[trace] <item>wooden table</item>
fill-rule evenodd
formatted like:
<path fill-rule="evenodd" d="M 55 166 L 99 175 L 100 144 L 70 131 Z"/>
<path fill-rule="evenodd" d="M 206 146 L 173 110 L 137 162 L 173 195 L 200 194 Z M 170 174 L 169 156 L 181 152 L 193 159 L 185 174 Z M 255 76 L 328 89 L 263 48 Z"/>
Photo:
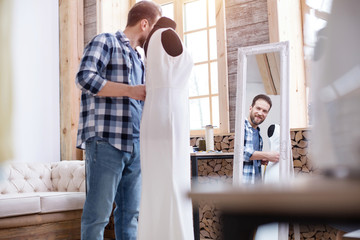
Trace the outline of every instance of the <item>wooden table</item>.
<path fill-rule="evenodd" d="M 212 186 L 207 187 L 202 184 L 201 188 L 193 189 L 189 195 L 195 204 L 201 201 L 211 201 L 222 212 L 223 220 L 224 240 L 243 239 L 251 239 L 256 226 L 267 223 L 274 222 L 305 223 L 312 224 L 321 223 L 360 224 L 360 179 L 352 180 L 330 179 L 315 177 L 310 177 L 306 179 L 295 179 L 295 181 L 276 185 L 250 185 L 239 188 L 229 187 L 223 187 L 216 189 Z"/>
<path fill-rule="evenodd" d="M 234 155 L 234 153 L 233 152 L 225 153 L 221 153 L 213 152 L 209 153 L 203 152 L 199 152 L 195 153 L 191 153 L 191 161 L 192 181 L 192 185 L 195 186 L 197 182 L 198 172 L 198 162 L 199 160 L 220 159 L 233 159 Z M 193 203 L 193 216 L 194 234 L 195 240 L 200 240 L 200 236 L 199 215 L 199 207 L 197 203 Z"/>

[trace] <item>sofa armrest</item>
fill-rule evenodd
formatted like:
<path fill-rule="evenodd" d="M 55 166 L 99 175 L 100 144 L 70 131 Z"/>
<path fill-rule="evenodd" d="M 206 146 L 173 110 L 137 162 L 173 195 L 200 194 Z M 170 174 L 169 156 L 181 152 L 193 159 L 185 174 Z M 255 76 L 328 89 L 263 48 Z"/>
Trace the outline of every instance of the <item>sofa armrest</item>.
<path fill-rule="evenodd" d="M 71 192 L 85 192 L 85 161 L 77 160 L 73 160 L 71 161 L 65 161 L 55 162 L 51 164 L 51 176 L 53 188 L 54 191 Z"/>

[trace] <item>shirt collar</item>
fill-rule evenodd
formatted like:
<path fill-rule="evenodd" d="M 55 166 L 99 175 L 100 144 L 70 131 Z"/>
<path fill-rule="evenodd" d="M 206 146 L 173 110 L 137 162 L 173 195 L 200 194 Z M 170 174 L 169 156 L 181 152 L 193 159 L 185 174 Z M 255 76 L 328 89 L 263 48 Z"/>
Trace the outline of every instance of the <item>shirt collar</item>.
<path fill-rule="evenodd" d="M 252 129 L 254 129 L 248 120 L 248 119 L 245 118 L 245 123 L 247 127 L 247 128 Z M 260 132 L 260 128 L 259 127 L 255 128 Z"/>
<path fill-rule="evenodd" d="M 127 46 L 130 47 L 130 42 L 129 40 L 122 31 L 121 32 L 120 30 L 115 33 L 115 34 L 118 40 Z"/>

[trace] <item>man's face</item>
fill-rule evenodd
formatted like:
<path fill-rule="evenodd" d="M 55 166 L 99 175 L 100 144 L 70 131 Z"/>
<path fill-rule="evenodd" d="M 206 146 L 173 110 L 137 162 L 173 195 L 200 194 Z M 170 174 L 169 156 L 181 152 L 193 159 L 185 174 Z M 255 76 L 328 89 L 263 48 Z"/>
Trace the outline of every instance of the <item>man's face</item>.
<path fill-rule="evenodd" d="M 250 108 L 250 116 L 251 124 L 256 126 L 261 124 L 266 118 L 270 109 L 270 105 L 264 100 L 262 99 L 258 99 L 253 107 L 251 105 Z"/>

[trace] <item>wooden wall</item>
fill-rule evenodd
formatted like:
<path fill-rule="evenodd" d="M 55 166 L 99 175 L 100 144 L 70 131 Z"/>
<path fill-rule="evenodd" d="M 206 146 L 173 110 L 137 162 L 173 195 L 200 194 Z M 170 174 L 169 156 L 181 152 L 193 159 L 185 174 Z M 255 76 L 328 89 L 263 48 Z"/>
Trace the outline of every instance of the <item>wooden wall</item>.
<path fill-rule="evenodd" d="M 237 51 L 239 47 L 242 47 L 260 44 L 264 44 L 269 43 L 268 11 L 267 6 L 267 0 L 229 0 L 225 2 L 226 27 L 227 43 L 228 64 L 229 108 L 230 132 L 234 132 L 235 120 L 236 92 L 237 70 Z"/>
<path fill-rule="evenodd" d="M 84 47 L 97 33 L 97 19 L 96 0 L 84 0 Z"/>

